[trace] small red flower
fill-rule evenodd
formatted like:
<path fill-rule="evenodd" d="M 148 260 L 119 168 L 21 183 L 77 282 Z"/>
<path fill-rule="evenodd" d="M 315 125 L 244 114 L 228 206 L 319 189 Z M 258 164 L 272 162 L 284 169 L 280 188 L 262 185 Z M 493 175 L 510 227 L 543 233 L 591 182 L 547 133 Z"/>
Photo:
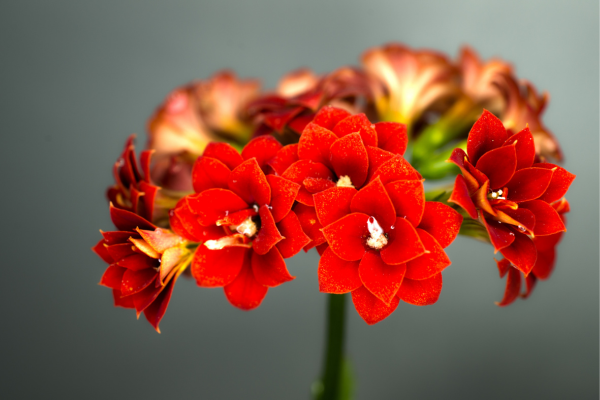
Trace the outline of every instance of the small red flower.
<path fill-rule="evenodd" d="M 240 154 L 227 143 L 212 143 L 208 145 L 202 157 L 198 158 L 193 168 L 193 183 L 196 194 L 185 196 L 171 213 L 171 225 L 176 232 L 191 240 L 203 243 L 196 251 L 192 265 L 192 273 L 200 287 L 224 287 L 225 295 L 232 305 L 245 310 L 252 309 L 260 305 L 269 288 L 277 286 L 294 278 L 287 270 L 284 259 L 296 255 L 310 240 L 302 231 L 298 217 L 291 209 L 301 186 L 272 173 L 268 163 L 282 147 L 273 137 L 263 136 L 250 141 Z"/>
<path fill-rule="evenodd" d="M 422 181 L 419 177 L 396 170 L 387 169 L 384 163 L 374 174 L 367 185 L 358 191 L 351 187 L 334 187 L 314 195 L 316 212 L 322 225 L 328 247 L 320 258 L 318 274 L 321 292 L 341 294 L 351 292 L 354 305 L 360 316 L 369 324 L 377 323 L 393 312 L 401 300 L 414 305 L 427 305 L 436 303 L 442 288 L 442 272 L 451 263 L 444 250 L 457 236 L 462 220 L 461 215 L 448 206 L 437 202 L 426 202 Z"/>
<path fill-rule="evenodd" d="M 536 155 L 532 135 L 527 127 L 511 137 L 500 120 L 486 110 L 470 131 L 467 144 L 467 155 L 461 148 L 455 149 L 449 161 L 455 164 L 461 169 L 462 175 L 457 176 L 453 192 L 449 200 L 459 205 L 474 219 L 479 218 L 486 228 L 491 242 L 496 251 L 500 251 L 513 265 L 527 276 L 536 263 L 537 252 L 533 237 L 552 235 L 567 229 L 556 210 L 550 204 L 562 198 L 567 191 L 575 176 L 559 166 L 547 163 L 534 163 Z"/>
<path fill-rule="evenodd" d="M 136 309 L 138 317 L 143 312 L 150 324 L 160 333 L 159 324 L 167 309 L 176 280 L 191 262 L 191 253 L 186 247 L 187 241 L 168 230 L 157 227 L 147 220 L 129 211 L 114 207 L 111 203 L 110 210 L 111 219 L 119 231 L 102 232 L 103 238 L 91 249 L 109 265 L 99 284 L 113 289 L 114 306 Z"/>

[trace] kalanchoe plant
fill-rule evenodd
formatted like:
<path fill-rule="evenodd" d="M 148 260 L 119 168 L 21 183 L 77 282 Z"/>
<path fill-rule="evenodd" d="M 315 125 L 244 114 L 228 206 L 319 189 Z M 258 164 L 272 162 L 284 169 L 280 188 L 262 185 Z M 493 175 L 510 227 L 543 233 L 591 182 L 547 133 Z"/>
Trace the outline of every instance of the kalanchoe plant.
<path fill-rule="evenodd" d="M 356 311 L 367 324 L 379 323 L 390 315 L 401 301 L 419 306 L 436 304 L 442 291 L 442 271 L 452 264 L 445 250 L 459 235 L 487 241 L 499 254 L 495 263 L 506 284 L 503 299 L 495 304 L 505 306 L 530 295 L 537 281 L 548 279 L 555 265 L 556 247 L 566 229 L 565 214 L 571 209 L 564 196 L 576 176 L 550 161 L 563 159 L 559 144 L 540 119 L 548 99 L 526 81 L 516 80 L 512 66 L 499 58 L 483 63 L 472 49 L 465 47 L 457 60 L 429 50 L 414 50 L 396 43 L 365 51 L 361 67 L 343 67 L 319 76 L 304 68 L 287 74 L 274 92 L 261 93 L 256 80 L 238 80 L 232 72 L 222 71 L 205 81 L 198 81 L 174 90 L 150 119 L 148 146 L 137 160 L 131 136 L 113 169 L 115 183 L 108 190 L 110 216 L 117 230 L 106 232 L 92 249 L 109 265 L 99 283 L 112 289 L 115 306 L 136 309 L 158 331 L 178 277 L 187 271 L 201 287 L 222 287 L 229 303 L 245 311 L 259 307 L 269 289 L 295 279 L 284 261 L 302 251 L 316 250 L 321 258 L 315 267 L 320 292 L 328 293 L 328 327 L 325 365 L 322 377 L 312 387 L 316 399 L 350 399 L 351 378 L 344 354 L 345 298 L 349 292 Z M 434 181 L 450 174 L 456 175 L 453 188 L 442 187 L 425 192 L 424 178 Z M 412 163 L 403 157 L 408 148 Z"/>

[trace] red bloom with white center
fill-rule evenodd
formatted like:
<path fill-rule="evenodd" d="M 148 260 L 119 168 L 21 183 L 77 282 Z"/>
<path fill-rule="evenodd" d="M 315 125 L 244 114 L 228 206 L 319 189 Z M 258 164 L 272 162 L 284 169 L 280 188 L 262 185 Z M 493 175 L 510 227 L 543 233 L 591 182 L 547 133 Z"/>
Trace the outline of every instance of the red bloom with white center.
<path fill-rule="evenodd" d="M 506 259 L 527 276 L 533 268 L 538 257 L 534 237 L 541 237 L 555 234 L 567 230 L 557 211 L 550 204 L 562 198 L 576 176 L 558 166 L 548 163 L 534 163 L 536 155 L 533 138 L 528 128 L 510 137 L 500 120 L 488 111 L 484 111 L 469 133 L 466 155 L 462 149 L 455 149 L 449 161 L 454 163 L 461 169 L 462 175 L 457 176 L 453 192 L 449 200 L 459 205 L 474 219 L 478 218 L 486 227 L 490 240 L 496 251 L 500 251 Z"/>
<path fill-rule="evenodd" d="M 200 287 L 224 287 L 225 295 L 232 305 L 247 310 L 258 307 L 269 289 L 295 278 L 287 271 L 284 259 L 295 255 L 310 241 L 302 230 L 297 216 L 291 209 L 300 188 L 298 184 L 270 173 L 271 167 L 267 164 L 281 148 L 281 144 L 272 137 L 264 136 L 250 141 L 239 154 L 233 147 L 224 143 L 212 143 L 208 145 L 202 157 L 198 158 L 193 168 L 193 183 L 196 194 L 185 196 L 171 213 L 171 225 L 175 231 L 192 240 L 203 243 L 196 251 L 192 265 L 192 273 Z"/>
<path fill-rule="evenodd" d="M 300 185 L 297 200 L 298 204 L 293 208 L 300 219 L 304 230 L 312 240 L 305 250 L 324 244 L 325 240 L 314 207 L 313 194 L 334 187 L 343 187 L 360 189 L 374 174 L 377 169 L 403 172 L 408 171 L 413 180 L 422 178 L 402 156 L 406 150 L 407 138 L 405 126 L 399 123 L 383 122 L 372 124 L 364 114 L 353 115 L 342 109 L 326 105 L 318 112 L 312 122 L 305 127 L 298 143 L 283 147 L 269 164 L 281 176 Z"/>
<path fill-rule="evenodd" d="M 111 204 L 110 211 L 111 219 L 119 231 L 102 232 L 103 238 L 91 249 L 109 265 L 99 284 L 113 289 L 114 306 L 136 309 L 138 316 L 143 312 L 150 324 L 160 333 L 158 326 L 167 309 L 176 280 L 190 263 L 192 254 L 186 247 L 188 241 L 171 231 L 157 227 L 147 220 L 129 211 L 117 208 Z"/>
<path fill-rule="evenodd" d="M 455 238 L 460 228 L 462 216 L 450 207 L 438 202 L 426 202 L 422 182 L 414 173 L 388 168 L 383 164 L 373 175 L 369 183 L 360 190 L 350 187 L 335 187 L 314 195 L 316 212 L 323 227 L 323 233 L 329 246 L 324 252 L 319 263 L 319 283 L 321 292 L 340 294 L 351 292 L 354 305 L 360 316 L 369 324 L 377 323 L 393 312 L 401 300 L 414 305 L 428 305 L 436 302 L 442 289 L 442 272 L 451 263 L 444 250 Z"/>

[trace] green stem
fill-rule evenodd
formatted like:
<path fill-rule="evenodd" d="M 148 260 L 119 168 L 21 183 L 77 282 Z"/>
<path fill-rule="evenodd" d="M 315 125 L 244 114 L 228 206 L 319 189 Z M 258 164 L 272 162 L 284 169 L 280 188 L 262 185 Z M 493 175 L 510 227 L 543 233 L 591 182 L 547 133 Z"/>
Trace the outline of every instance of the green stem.
<path fill-rule="evenodd" d="M 341 389 L 341 381 L 344 352 L 345 310 L 345 301 L 347 295 L 328 294 L 327 340 L 323 378 L 322 377 L 323 390 L 318 400 L 336 400 L 340 399 Z"/>

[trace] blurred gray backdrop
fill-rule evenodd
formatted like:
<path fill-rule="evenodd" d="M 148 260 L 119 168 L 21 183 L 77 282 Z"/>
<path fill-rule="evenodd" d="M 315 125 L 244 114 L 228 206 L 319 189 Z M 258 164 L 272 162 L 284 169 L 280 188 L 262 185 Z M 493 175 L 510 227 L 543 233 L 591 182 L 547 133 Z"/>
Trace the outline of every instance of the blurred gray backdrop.
<path fill-rule="evenodd" d="M 104 190 L 112 182 L 111 169 L 127 136 L 136 131 L 140 147 L 145 143 L 145 120 L 171 89 L 195 78 L 206 78 L 222 67 L 234 68 L 242 77 L 258 77 L 270 88 L 287 71 L 304 65 L 322 73 L 345 64 L 356 64 L 363 49 L 395 40 L 456 55 L 461 44 L 470 43 L 485 59 L 497 55 L 515 64 L 517 73 L 552 95 L 544 120 L 561 141 L 566 157 L 565 168 L 578 175 L 567 197 L 572 206 L 567 233 L 559 248 L 557 269 L 549 281 L 540 283 L 532 297 L 501 310 L 492 303 L 502 297 L 504 282 L 498 278 L 491 247 L 461 237 L 447 250 L 454 264 L 444 272 L 444 289 L 438 304 L 423 308 L 402 304 L 385 322 L 369 327 L 349 308 L 348 349 L 358 381 L 356 399 L 598 399 L 598 261 L 599 12 L 597 1 L 289 1 L 219 2 L 179 1 L 2 1 L 0 8 L 0 94 L 2 197 L 2 242 L 0 390 L 3 399 L 55 398 L 66 399 L 308 399 L 310 382 L 321 372 L 325 295 L 318 293 L 315 252 L 292 260 L 289 267 L 297 280 L 270 291 L 260 309 L 246 313 L 229 306 L 221 290 L 198 289 L 193 281 L 180 279 L 158 336 L 145 320 L 136 321 L 133 311 L 113 308 L 110 290 L 97 285 L 106 265 L 89 250 L 100 237 L 98 229 L 111 230 Z"/>

